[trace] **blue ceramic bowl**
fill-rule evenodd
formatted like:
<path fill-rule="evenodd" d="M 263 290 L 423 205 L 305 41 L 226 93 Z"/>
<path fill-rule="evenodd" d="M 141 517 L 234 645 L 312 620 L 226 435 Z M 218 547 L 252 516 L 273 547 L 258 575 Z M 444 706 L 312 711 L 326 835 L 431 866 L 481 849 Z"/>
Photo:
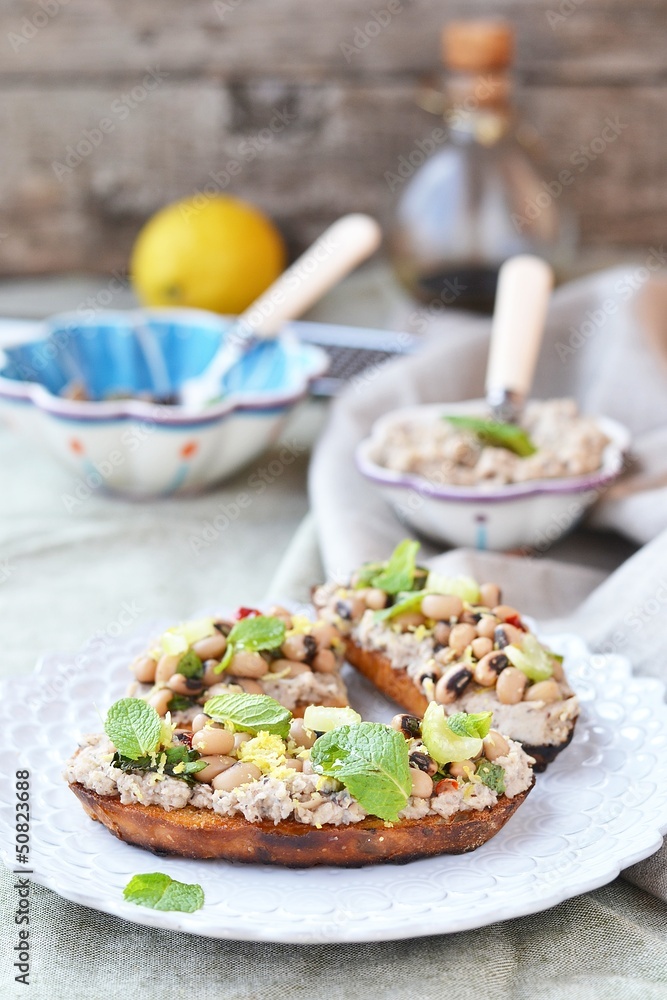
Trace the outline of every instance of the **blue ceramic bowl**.
<path fill-rule="evenodd" d="M 177 398 L 181 382 L 203 372 L 230 328 L 229 320 L 198 310 L 142 310 L 100 313 L 87 320 L 73 313 L 47 320 L 44 339 L 8 347 L 0 353 L 0 409 L 11 424 L 43 444 L 87 482 L 134 496 L 164 495 L 199 489 L 224 479 L 257 456 L 277 437 L 289 412 L 306 393 L 310 382 L 325 372 L 328 358 L 319 348 L 301 342 L 289 332 L 254 348 L 223 379 L 224 400 L 195 414 L 178 405 L 153 402 Z M 82 386 L 88 399 L 80 402 L 60 395 L 73 382 Z"/>

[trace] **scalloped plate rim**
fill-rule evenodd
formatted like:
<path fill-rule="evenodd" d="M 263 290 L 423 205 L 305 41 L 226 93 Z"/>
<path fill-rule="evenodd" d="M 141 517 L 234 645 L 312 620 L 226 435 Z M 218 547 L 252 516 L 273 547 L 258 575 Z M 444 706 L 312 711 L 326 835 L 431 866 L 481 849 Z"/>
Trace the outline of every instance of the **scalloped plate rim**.
<path fill-rule="evenodd" d="M 481 918 L 470 912 L 458 916 L 449 909 L 442 909 L 437 902 L 425 907 L 416 914 L 409 911 L 378 920 L 383 911 L 371 912 L 361 919 L 343 923 L 339 918 L 334 929 L 328 925 L 333 918 L 321 915 L 324 931 L 317 933 L 318 918 L 306 913 L 300 925 L 291 913 L 289 921 L 279 923 L 269 914 L 265 920 L 259 915 L 252 927 L 233 928 L 233 915 L 202 910 L 192 915 L 143 909 L 111 896 L 107 887 L 99 884 L 89 892 L 66 884 L 66 869 L 56 874 L 33 868 L 32 880 L 71 901 L 140 925 L 201 935 L 217 939 L 299 944 L 372 942 L 461 932 L 543 911 L 573 897 L 600 887 L 615 879 L 622 870 L 650 856 L 659 849 L 667 832 L 667 805 L 664 816 L 656 814 L 654 822 L 647 821 L 642 829 L 633 835 L 633 851 L 623 845 L 622 838 L 602 856 L 603 869 L 589 878 L 580 877 L 575 884 L 558 882 L 551 891 L 542 884 L 537 893 L 526 893 L 498 903 L 492 914 L 483 912 Z M 618 654 L 592 654 L 581 637 L 571 633 L 557 633 L 548 637 L 553 641 L 575 644 L 577 656 L 613 662 L 636 688 L 649 687 L 663 696 L 661 710 L 667 722 L 667 707 L 664 703 L 665 683 L 656 678 L 635 676 L 628 657 Z M 6 705 L 11 702 L 12 688 L 16 694 L 35 677 L 43 675 L 50 664 L 63 671 L 80 655 L 91 650 L 90 640 L 75 653 L 55 652 L 41 656 L 32 674 L 0 679 L 0 689 Z M 163 625 L 163 621 L 152 622 L 112 640 L 106 647 L 107 655 L 134 644 Z M 398 882 L 420 862 L 384 867 L 396 873 Z M 0 857 L 9 871 L 16 872 L 5 842 L 0 847 Z M 149 863 L 154 859 L 158 866 L 162 858 L 142 851 Z M 362 869 L 333 869 L 351 874 L 370 870 Z M 310 870 L 298 872 L 300 878 L 307 878 Z M 77 810 L 81 807 L 72 799 L 72 808 Z M 263 866 L 247 866 L 254 872 Z M 494 896 L 492 887 L 485 895 Z M 235 865 L 237 872 L 245 866 Z M 316 872 L 331 869 L 312 869 Z M 217 864 L 212 860 L 204 864 Z"/>

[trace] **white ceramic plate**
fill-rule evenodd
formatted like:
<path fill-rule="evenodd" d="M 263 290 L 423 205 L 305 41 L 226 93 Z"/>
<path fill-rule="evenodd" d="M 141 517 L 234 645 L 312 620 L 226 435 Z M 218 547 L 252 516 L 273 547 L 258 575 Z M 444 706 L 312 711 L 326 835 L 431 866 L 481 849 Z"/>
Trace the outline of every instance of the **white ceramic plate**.
<path fill-rule="evenodd" d="M 0 687 L 0 719 L 6 750 L 0 758 L 0 774 L 5 788 L 11 789 L 16 767 L 28 767 L 32 774 L 32 819 L 31 864 L 34 879 L 70 900 L 146 925 L 220 938 L 299 943 L 375 941 L 456 932 L 542 910 L 611 881 L 623 868 L 657 851 L 667 827 L 667 708 L 661 683 L 632 676 L 629 664 L 619 656 L 592 656 L 577 637 L 562 635 L 548 638 L 554 648 L 566 655 L 568 673 L 584 707 L 572 744 L 538 780 L 525 803 L 496 838 L 472 854 L 417 861 L 404 866 L 383 865 L 358 869 L 325 868 L 300 870 L 157 857 L 116 840 L 105 828 L 89 820 L 61 777 L 63 763 L 75 747 L 78 733 L 98 731 L 107 706 L 126 691 L 129 659 L 145 646 L 146 633 L 103 645 L 92 643 L 81 654 L 48 657 L 34 676 L 6 682 Z M 121 890 L 134 873 L 161 871 L 183 881 L 202 884 L 206 905 L 193 915 L 153 911 L 124 902 Z M 394 709 L 352 670 L 348 678 L 352 703 L 367 717 L 387 721 Z M 6 794 L 0 810 L 0 833 L 3 861 L 13 869 L 14 812 Z"/>

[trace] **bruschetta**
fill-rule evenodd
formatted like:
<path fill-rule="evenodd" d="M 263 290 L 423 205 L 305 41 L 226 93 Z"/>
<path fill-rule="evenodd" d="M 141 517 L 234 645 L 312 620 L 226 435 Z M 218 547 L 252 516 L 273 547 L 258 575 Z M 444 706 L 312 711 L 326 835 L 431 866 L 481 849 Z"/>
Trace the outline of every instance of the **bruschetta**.
<path fill-rule="evenodd" d="M 340 671 L 345 652 L 345 645 L 338 629 L 329 623 L 313 622 L 306 615 L 292 614 L 284 608 L 276 606 L 266 616 L 256 609 L 240 608 L 232 618 L 206 618 L 186 622 L 165 631 L 130 664 L 134 677 L 128 694 L 146 699 L 163 717 L 169 710 L 174 723 L 187 728 L 210 697 L 232 691 L 270 695 L 298 717 L 309 704 L 344 707 L 349 702 Z"/>
<path fill-rule="evenodd" d="M 268 696 L 232 692 L 211 697 L 189 731 L 179 730 L 144 700 L 125 697 L 110 708 L 103 733 L 85 737 L 65 768 L 65 778 L 88 814 L 124 841 L 159 853 L 298 867 L 321 865 L 356 866 L 386 862 L 403 862 L 434 855 L 472 851 L 497 833 L 524 800 L 533 785 L 533 761 L 518 744 L 490 729 L 490 713 L 449 716 L 434 702 L 423 719 L 400 715 L 389 725 L 364 721 L 350 708 L 308 707 L 302 720 Z"/>
<path fill-rule="evenodd" d="M 515 607 L 503 603 L 500 587 L 493 583 L 480 584 L 469 578 L 449 579 L 416 564 L 418 543 L 407 540 L 401 543 L 386 563 L 364 564 L 346 587 L 333 582 L 316 588 L 312 597 L 319 616 L 345 634 L 348 661 L 390 698 L 415 715 L 422 715 L 432 699 L 443 706 L 446 713 L 491 711 L 494 726 L 512 739 L 518 741 L 536 761 L 536 770 L 541 770 L 570 743 L 579 711 L 579 703 L 568 683 L 561 658 L 540 643 Z"/>

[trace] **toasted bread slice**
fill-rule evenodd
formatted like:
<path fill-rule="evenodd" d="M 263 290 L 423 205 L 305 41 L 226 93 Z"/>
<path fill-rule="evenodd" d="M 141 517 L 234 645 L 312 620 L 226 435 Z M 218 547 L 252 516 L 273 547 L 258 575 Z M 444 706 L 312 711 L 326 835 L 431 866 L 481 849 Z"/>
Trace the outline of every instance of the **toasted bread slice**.
<path fill-rule="evenodd" d="M 378 688 L 381 692 L 394 701 L 405 710 L 421 718 L 424 714 L 428 705 L 428 700 L 409 675 L 406 668 L 393 668 L 390 660 L 379 651 L 365 649 L 348 636 L 345 641 L 348 661 Z M 524 751 L 535 759 L 534 771 L 541 773 L 572 740 L 576 719 L 573 719 L 567 738 L 558 744 L 531 745 L 522 742 Z M 508 734 L 515 740 L 521 738 L 514 732 Z"/>
<path fill-rule="evenodd" d="M 284 820 L 275 825 L 269 822 L 251 823 L 241 816 L 223 817 L 212 811 L 191 806 L 167 811 L 156 805 L 122 804 L 118 797 L 101 795 L 75 782 L 70 786 L 90 817 L 103 823 L 115 836 L 128 843 L 162 854 L 302 868 L 323 865 L 354 867 L 380 863 L 403 863 L 431 856 L 469 852 L 483 845 L 501 829 L 525 799 L 532 786 L 512 798 L 502 795 L 492 808 L 459 812 L 446 819 L 432 815 L 416 820 L 403 820 L 393 825 L 369 816 L 360 822 L 344 826 L 324 825 L 319 828 L 292 820 Z"/>

